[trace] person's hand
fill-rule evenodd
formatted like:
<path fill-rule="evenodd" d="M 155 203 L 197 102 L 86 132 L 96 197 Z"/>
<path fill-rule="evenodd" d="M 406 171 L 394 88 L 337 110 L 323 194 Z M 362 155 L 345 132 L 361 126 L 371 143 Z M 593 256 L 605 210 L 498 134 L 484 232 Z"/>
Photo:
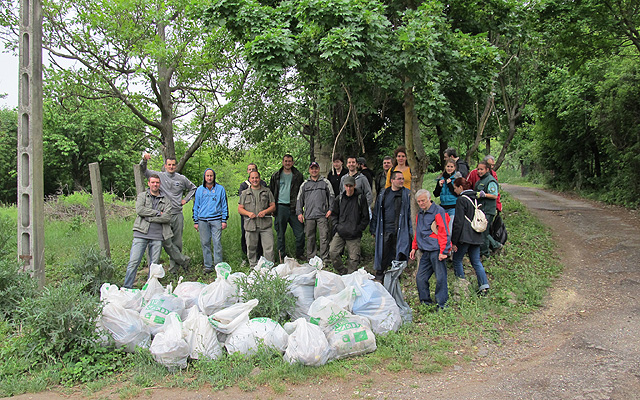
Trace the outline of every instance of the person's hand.
<path fill-rule="evenodd" d="M 327 211 L 327 212 L 325 216 L 327 218 L 329 218 L 331 215 L 331 210 Z"/>
<path fill-rule="evenodd" d="M 456 245 L 452 245 L 452 252 L 457 252 L 458 250 L 457 246 Z"/>
<path fill-rule="evenodd" d="M 446 180 L 447 184 L 451 183 L 451 179 L 449 179 L 451 178 L 447 179 L 447 182 Z"/>
<path fill-rule="evenodd" d="M 439 181 L 438 183 L 440 187 L 442 187 L 444 183 L 444 180 L 439 180 Z"/>
<path fill-rule="evenodd" d="M 440 253 L 438 257 L 440 261 L 445 260 L 448 256 L 445 254 Z"/>
<path fill-rule="evenodd" d="M 222 222 L 221 227 L 222 231 L 223 230 L 227 228 L 227 224 L 226 222 Z"/>
<path fill-rule="evenodd" d="M 194 226 L 195 230 L 198 231 L 199 231 L 199 227 L 197 223 L 195 223 Z"/>
<path fill-rule="evenodd" d="M 146 160 L 149 160 L 151 158 L 151 154 L 150 154 L 146 152 L 143 154 L 143 158 Z"/>
<path fill-rule="evenodd" d="M 182 205 L 185 205 L 187 201 L 184 199 L 182 199 L 181 202 Z"/>
<path fill-rule="evenodd" d="M 247 216 L 251 219 L 252 219 L 256 218 L 256 214 L 252 212 L 250 212 Z M 259 217 L 259 214 L 258 215 Z"/>
<path fill-rule="evenodd" d="M 298 214 L 298 219 L 300 223 L 304 223 L 304 218 L 302 214 L 300 214 L 299 216 Z"/>
<path fill-rule="evenodd" d="M 415 260 L 416 249 L 412 249 L 410 253 L 409 257 L 411 260 Z"/>
<path fill-rule="evenodd" d="M 486 196 L 486 193 L 482 190 L 478 192 L 477 195 L 478 198 L 482 198 Z"/>

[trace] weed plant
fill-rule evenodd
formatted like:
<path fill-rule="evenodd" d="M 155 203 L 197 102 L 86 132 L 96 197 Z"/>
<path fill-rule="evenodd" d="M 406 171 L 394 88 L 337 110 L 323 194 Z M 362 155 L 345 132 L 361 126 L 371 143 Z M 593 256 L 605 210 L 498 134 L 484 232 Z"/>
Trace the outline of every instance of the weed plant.
<path fill-rule="evenodd" d="M 296 298 L 290 294 L 290 281 L 276 274 L 260 273 L 253 271 L 249 275 L 241 277 L 237 282 L 241 296 L 241 300 L 244 302 L 254 299 L 259 299 L 258 305 L 251 310 L 250 318 L 261 317 L 266 317 L 283 324 L 288 321 L 288 317 L 295 308 Z"/>
<path fill-rule="evenodd" d="M 84 291 L 95 296 L 99 296 L 101 287 L 103 283 L 113 283 L 115 275 L 115 267 L 112 261 L 102 252 L 94 247 L 90 247 L 84 250 L 79 259 L 72 261 L 71 265 L 74 276 L 71 277 L 72 279 L 82 283 Z"/>

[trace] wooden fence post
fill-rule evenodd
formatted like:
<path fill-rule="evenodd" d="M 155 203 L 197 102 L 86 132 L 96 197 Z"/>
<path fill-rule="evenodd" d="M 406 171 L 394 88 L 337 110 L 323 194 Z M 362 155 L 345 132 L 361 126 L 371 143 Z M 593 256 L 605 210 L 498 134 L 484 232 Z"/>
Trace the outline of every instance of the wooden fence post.
<path fill-rule="evenodd" d="M 92 191 L 92 195 L 95 213 L 99 245 L 105 256 L 111 258 L 107 227 L 106 215 L 104 203 L 99 165 L 98 163 L 90 163 L 89 166 Z"/>

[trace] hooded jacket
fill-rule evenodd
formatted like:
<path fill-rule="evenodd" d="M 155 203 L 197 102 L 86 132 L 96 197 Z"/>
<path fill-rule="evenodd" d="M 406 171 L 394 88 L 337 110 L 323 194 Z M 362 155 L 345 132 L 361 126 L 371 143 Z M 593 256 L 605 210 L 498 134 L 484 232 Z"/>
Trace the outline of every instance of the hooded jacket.
<path fill-rule="evenodd" d="M 337 196 L 333 204 L 330 219 L 336 233 L 345 240 L 351 240 L 361 238 L 363 232 L 369 223 L 369 209 L 366 201 L 366 197 L 357 190 L 359 189 L 354 189 L 354 194 L 347 197 L 346 192 Z"/>
<path fill-rule="evenodd" d="M 194 198 L 193 213 L 193 219 L 196 224 L 201 220 L 204 221 L 221 220 L 225 223 L 229 217 L 226 191 L 222 185 L 216 183 L 216 173 L 211 168 L 207 168 L 203 173 L 203 184 L 197 188 Z M 204 176 L 208 169 L 212 171 L 214 176 L 212 189 L 207 188 Z"/>

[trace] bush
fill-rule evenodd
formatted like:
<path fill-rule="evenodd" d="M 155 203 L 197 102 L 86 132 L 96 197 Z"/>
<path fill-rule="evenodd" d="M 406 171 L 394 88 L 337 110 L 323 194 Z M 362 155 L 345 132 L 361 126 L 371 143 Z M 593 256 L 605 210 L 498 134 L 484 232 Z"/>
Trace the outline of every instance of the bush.
<path fill-rule="evenodd" d="M 45 287 L 38 297 L 26 298 L 20 305 L 17 311 L 19 317 L 23 323 L 22 336 L 31 345 L 24 357 L 33 361 L 33 363 L 62 361 L 69 362 L 76 362 L 81 360 L 84 355 L 92 353 L 96 347 L 99 339 L 96 329 L 96 322 L 102 311 L 102 304 L 97 297 L 88 295 L 83 291 L 84 283 L 67 281 L 56 287 Z"/>
<path fill-rule="evenodd" d="M 247 276 L 243 276 L 237 283 L 242 294 L 241 299 L 244 302 L 254 299 L 259 299 L 259 304 L 250 312 L 250 318 L 261 317 L 268 317 L 282 324 L 288 320 L 288 315 L 294 310 L 296 299 L 289 291 L 290 283 L 287 279 L 274 274 L 260 273 L 253 271 Z"/>
<path fill-rule="evenodd" d="M 115 271 L 115 267 L 111 259 L 107 257 L 99 250 L 95 248 L 90 248 L 83 251 L 79 258 L 71 262 L 72 271 L 75 276 L 77 281 L 83 283 L 83 290 L 88 293 L 95 295 L 99 295 L 101 287 L 103 283 L 110 283 L 114 281 Z"/>
<path fill-rule="evenodd" d="M 15 316 L 15 312 L 18 306 L 24 299 L 34 297 L 37 292 L 37 284 L 35 280 L 31 278 L 30 274 L 21 270 L 17 262 L 12 262 L 5 259 L 0 259 L 0 318 L 8 321 L 12 321 L 16 320 Z"/>

